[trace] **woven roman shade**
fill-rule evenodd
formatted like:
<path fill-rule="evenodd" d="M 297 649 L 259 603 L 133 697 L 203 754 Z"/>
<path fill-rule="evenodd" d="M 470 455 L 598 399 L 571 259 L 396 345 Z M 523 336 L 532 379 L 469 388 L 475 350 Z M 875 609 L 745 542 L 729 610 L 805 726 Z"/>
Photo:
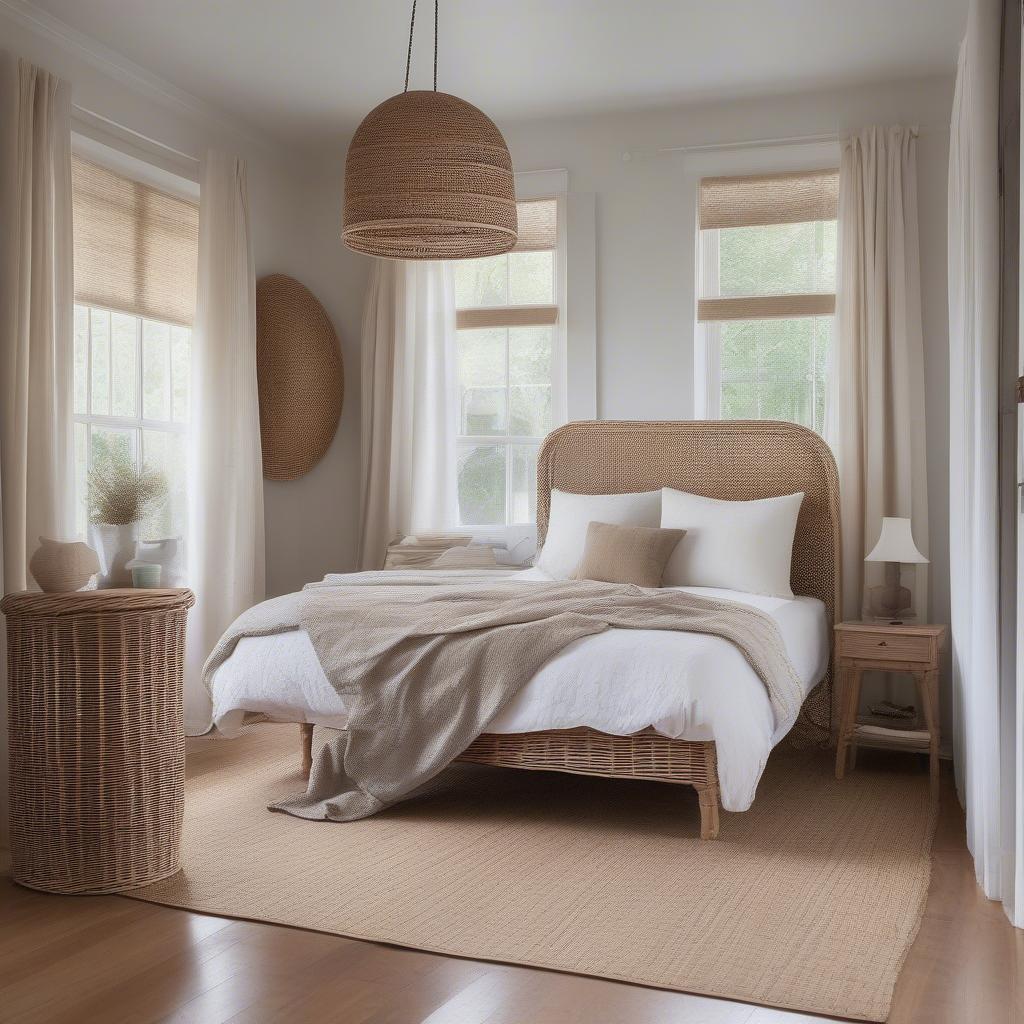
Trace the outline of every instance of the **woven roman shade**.
<path fill-rule="evenodd" d="M 529 252 L 553 250 L 557 247 L 557 199 L 541 199 L 537 200 L 523 201 L 517 203 L 518 228 L 518 241 L 511 251 L 516 252 Z"/>
<path fill-rule="evenodd" d="M 464 309 L 457 312 L 457 329 L 476 329 L 494 327 L 547 326 L 558 322 L 558 305 L 521 305 L 519 306 L 485 307 Z"/>
<path fill-rule="evenodd" d="M 835 313 L 835 295 L 830 293 L 781 294 L 757 296 L 704 298 L 698 300 L 698 321 L 710 321 L 765 319 L 787 319 L 797 317 L 830 316 Z"/>
<path fill-rule="evenodd" d="M 700 228 L 705 229 L 745 227 L 836 219 L 838 208 L 839 174 L 833 169 L 735 177 L 715 177 L 702 179 L 700 185 Z"/>
<path fill-rule="evenodd" d="M 456 325 L 458 329 L 472 329 L 551 325 L 558 322 L 559 308 L 557 304 L 543 305 L 530 305 L 522 304 L 493 307 L 478 307 L 461 309 L 456 312 Z M 518 240 L 511 252 L 539 252 L 556 250 L 558 243 L 558 206 L 556 198 L 518 201 L 516 205 L 518 224 Z"/>
<path fill-rule="evenodd" d="M 155 320 L 191 327 L 195 313 L 198 245 L 198 205 L 76 157 L 72 162 L 75 302 L 112 309 Z"/>
<path fill-rule="evenodd" d="M 700 230 L 732 228 L 753 228 L 774 225 L 837 219 L 839 178 L 837 169 L 827 169 L 753 176 L 704 178 L 700 184 Z M 698 299 L 697 318 L 699 322 L 829 316 L 835 313 L 835 293 L 798 293 L 744 296 L 702 297 Z"/>

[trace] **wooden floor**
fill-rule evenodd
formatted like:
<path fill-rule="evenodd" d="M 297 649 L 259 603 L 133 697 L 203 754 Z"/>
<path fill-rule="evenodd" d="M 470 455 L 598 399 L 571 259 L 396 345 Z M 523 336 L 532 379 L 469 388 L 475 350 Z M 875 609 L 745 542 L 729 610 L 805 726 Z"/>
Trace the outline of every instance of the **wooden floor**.
<path fill-rule="evenodd" d="M 21 889 L 0 877 L 0 1020 L 5 1024 L 148 1024 L 152 1022 L 291 1024 L 713 1024 L 799 1024 L 824 1018 L 540 970 L 457 959 L 281 927 L 198 915 L 119 897 L 58 897 Z M 943 780 L 942 809 L 933 851 L 933 877 L 924 923 L 900 979 L 890 1021 L 894 1024 L 1016 1024 L 1024 1020 L 1024 932 L 1012 930 L 1000 907 L 986 900 L 977 889 L 965 845 L 963 820 L 947 773 Z M 201 772 L 212 751 L 199 744 L 190 759 L 190 770 Z M 218 743 L 216 757 L 222 757 L 226 746 Z"/>

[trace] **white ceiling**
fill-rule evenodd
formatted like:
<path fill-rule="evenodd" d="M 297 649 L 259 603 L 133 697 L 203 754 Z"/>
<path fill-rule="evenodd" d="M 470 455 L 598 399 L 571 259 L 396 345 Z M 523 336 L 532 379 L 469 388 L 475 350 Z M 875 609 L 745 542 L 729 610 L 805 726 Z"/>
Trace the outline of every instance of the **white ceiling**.
<path fill-rule="evenodd" d="M 953 72 L 968 0 L 440 0 L 439 89 L 463 95 L 499 122 L 539 116 L 627 109 L 829 87 Z M 251 125 L 296 142 L 351 129 L 372 106 L 403 88 L 410 0 L 35 0 L 35 6 L 162 78 Z M 419 0 L 412 86 L 430 88 L 433 2 Z"/>

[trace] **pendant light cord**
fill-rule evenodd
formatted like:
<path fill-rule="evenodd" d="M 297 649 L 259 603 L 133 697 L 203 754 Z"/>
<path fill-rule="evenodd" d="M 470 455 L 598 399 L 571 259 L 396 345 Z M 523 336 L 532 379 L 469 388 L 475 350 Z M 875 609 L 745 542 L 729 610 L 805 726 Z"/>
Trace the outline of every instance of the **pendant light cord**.
<path fill-rule="evenodd" d="M 413 0 L 412 7 L 409 38 L 407 50 L 407 59 L 404 88 L 403 92 L 408 92 L 411 66 L 411 56 L 413 41 L 417 0 Z M 434 35 L 433 89 L 436 93 L 437 89 L 438 36 L 439 0 L 435 0 Z"/>

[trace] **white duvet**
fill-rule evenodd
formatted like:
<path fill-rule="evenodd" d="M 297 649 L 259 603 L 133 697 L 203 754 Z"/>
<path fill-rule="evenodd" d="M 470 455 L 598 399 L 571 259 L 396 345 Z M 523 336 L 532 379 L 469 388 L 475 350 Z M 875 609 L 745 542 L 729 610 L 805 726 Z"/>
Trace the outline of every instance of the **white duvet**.
<path fill-rule="evenodd" d="M 722 805 L 733 812 L 748 809 L 771 748 L 781 739 L 763 683 L 732 643 L 713 636 L 657 630 L 611 629 L 575 641 L 547 662 L 488 729 L 491 733 L 513 733 L 586 726 L 609 734 L 626 735 L 650 727 L 671 738 L 716 741 Z M 259 712 L 276 719 L 344 728 L 347 719 L 344 704 L 325 676 L 307 634 L 301 629 L 266 637 L 243 638 L 212 679 L 215 727 L 226 736 L 236 734 L 247 712 Z M 829 632 L 824 604 L 812 598 L 783 599 L 709 588 L 683 588 L 687 592 L 734 600 L 760 609 L 775 619 L 806 695 L 824 675 L 829 657 Z M 516 583 L 549 578 L 537 568 L 516 574 Z"/>

